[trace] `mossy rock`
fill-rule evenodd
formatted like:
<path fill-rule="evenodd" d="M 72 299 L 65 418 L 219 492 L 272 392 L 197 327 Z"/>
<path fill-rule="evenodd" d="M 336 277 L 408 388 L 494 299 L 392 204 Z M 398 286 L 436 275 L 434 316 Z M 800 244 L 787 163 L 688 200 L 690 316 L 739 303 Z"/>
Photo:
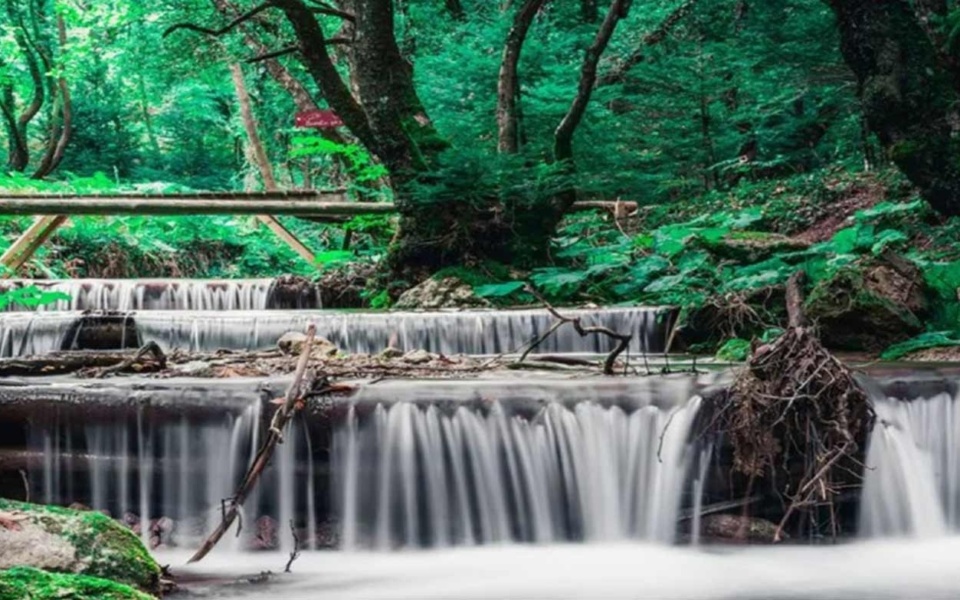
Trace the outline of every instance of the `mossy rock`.
<path fill-rule="evenodd" d="M 481 308 L 490 306 L 490 302 L 476 295 L 471 285 L 457 277 L 447 276 L 438 278 L 431 278 L 403 293 L 393 307 L 397 309 L 433 309 L 456 308 Z"/>
<path fill-rule="evenodd" d="M 905 340 L 923 331 L 922 317 L 927 308 L 922 273 L 901 267 L 895 267 L 882 261 L 866 261 L 843 268 L 832 277 L 817 284 L 806 302 L 805 309 L 807 316 L 819 326 L 821 339 L 827 347 L 843 350 L 878 352 L 892 344 Z"/>
<path fill-rule="evenodd" d="M 804 241 L 775 233 L 748 231 L 736 231 L 728 234 L 719 240 L 711 241 L 704 240 L 704 244 L 709 251 L 716 256 L 747 264 L 765 260 L 777 254 L 808 249 L 810 244 Z"/>
<path fill-rule="evenodd" d="M 81 574 L 110 580 L 129 585 L 151 594 L 158 594 L 160 589 L 160 568 L 135 534 L 125 527 L 99 512 L 73 510 L 59 507 L 33 504 L 0 499 L 0 511 L 14 516 L 17 523 L 12 527 L 0 527 L 0 569 L 10 569 L 16 567 L 33 567 L 61 573 Z"/>
<path fill-rule="evenodd" d="M 30 567 L 19 567 L 0 571 L 0 600 L 153 600 L 153 596 L 141 592 L 130 586 L 101 578 L 84 575 L 53 573 Z"/>

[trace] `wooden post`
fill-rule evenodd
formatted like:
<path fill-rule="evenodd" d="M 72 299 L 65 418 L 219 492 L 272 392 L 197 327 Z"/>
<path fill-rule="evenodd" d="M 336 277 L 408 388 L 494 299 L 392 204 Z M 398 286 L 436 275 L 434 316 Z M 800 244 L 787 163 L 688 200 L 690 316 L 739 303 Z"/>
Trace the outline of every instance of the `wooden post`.
<path fill-rule="evenodd" d="M 52 235 L 57 229 L 67 221 L 68 217 L 62 214 L 43 216 L 35 220 L 33 224 L 0 256 L 0 263 L 6 268 L 1 277 L 8 278 L 12 275 L 25 263 L 32 258 L 34 254 Z"/>

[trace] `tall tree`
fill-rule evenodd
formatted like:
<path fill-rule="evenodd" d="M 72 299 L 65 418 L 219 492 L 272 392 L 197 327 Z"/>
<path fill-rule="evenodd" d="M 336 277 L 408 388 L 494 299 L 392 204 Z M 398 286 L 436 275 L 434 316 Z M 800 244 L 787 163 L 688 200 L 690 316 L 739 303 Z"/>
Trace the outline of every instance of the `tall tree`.
<path fill-rule="evenodd" d="M 836 15 L 841 35 L 841 48 L 844 58 L 858 79 L 858 87 L 867 124 L 895 163 L 934 209 L 945 215 L 960 215 L 960 95 L 960 69 L 933 20 L 943 23 L 947 14 L 946 2 L 931 0 L 909 2 L 902 0 L 829 0 Z"/>

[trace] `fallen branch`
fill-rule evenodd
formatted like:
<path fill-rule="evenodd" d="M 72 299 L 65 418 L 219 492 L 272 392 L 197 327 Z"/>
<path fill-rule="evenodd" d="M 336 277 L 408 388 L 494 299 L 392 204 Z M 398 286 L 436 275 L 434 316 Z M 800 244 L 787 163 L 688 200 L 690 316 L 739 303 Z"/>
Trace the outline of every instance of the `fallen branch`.
<path fill-rule="evenodd" d="M 158 344 L 154 341 L 150 341 L 142 347 L 132 356 L 115 365 L 104 368 L 94 376 L 98 378 L 103 378 L 110 374 L 123 372 L 128 370 L 148 355 L 152 356 L 159 371 L 167 367 L 167 360 L 164 353 Z"/>
<path fill-rule="evenodd" d="M 138 363 L 141 367 L 138 372 L 157 371 L 166 368 L 167 364 L 162 352 L 155 354 L 146 346 L 136 352 L 122 351 L 63 351 L 53 352 L 41 356 L 0 359 L 0 377 L 62 374 L 73 373 L 87 369 L 114 369 L 110 372 L 123 371 Z"/>
<path fill-rule="evenodd" d="M 266 439 L 259 449 L 255 458 L 244 478 L 230 502 L 230 506 L 218 527 L 187 562 L 192 563 L 203 559 L 215 546 L 233 523 L 247 497 L 257 483 L 261 474 L 267 465 L 277 445 L 281 443 L 284 428 L 295 414 L 299 403 L 307 391 L 301 388 L 317 327 L 311 323 L 307 329 L 306 338 L 298 362 L 294 378 L 287 391 L 283 403 L 273 415 Z"/>
<path fill-rule="evenodd" d="M 290 519 L 290 526 L 292 537 L 294 544 L 293 550 L 290 552 L 289 559 L 285 567 L 284 573 L 291 573 L 291 567 L 293 563 L 300 555 L 300 540 L 295 527 L 294 520 Z"/>
<path fill-rule="evenodd" d="M 565 323 L 571 324 L 577 333 L 582 337 L 592 334 L 602 334 L 617 340 L 618 344 L 607 356 L 603 364 L 603 373 L 607 375 L 613 375 L 617 357 L 628 348 L 632 338 L 632 334 L 622 334 L 601 326 L 583 326 L 580 317 L 569 317 L 561 314 L 540 294 L 532 286 L 526 285 L 526 291 L 530 293 L 558 320 L 545 334 L 533 342 L 526 352 L 522 355 L 518 362 L 522 362 L 533 348 L 537 347 Z"/>

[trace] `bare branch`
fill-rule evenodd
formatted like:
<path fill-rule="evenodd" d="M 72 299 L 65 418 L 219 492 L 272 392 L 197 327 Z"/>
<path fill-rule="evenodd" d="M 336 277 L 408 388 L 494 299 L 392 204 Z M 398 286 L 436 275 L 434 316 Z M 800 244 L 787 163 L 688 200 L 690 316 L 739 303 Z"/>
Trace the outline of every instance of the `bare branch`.
<path fill-rule="evenodd" d="M 268 1 L 242 14 L 224 26 L 219 29 L 212 29 L 191 23 L 180 23 L 170 26 L 163 34 L 164 38 L 181 29 L 185 29 L 212 36 L 221 36 L 231 31 L 243 23 L 255 17 L 266 10 L 277 7 L 279 5 L 273 0 Z"/>
<path fill-rule="evenodd" d="M 694 8 L 697 0 L 686 0 L 669 14 L 663 22 L 654 30 L 643 36 L 638 47 L 598 79 L 597 86 L 604 86 L 622 82 L 629 70 L 643 61 L 645 57 L 645 50 L 662 42 L 679 22 Z"/>
<path fill-rule="evenodd" d="M 323 2 L 319 0 L 310 0 L 310 2 L 315 5 L 310 11 L 316 14 L 321 14 L 338 17 L 352 22 L 356 22 L 356 17 L 351 13 L 338 9 L 326 2 Z"/>
<path fill-rule="evenodd" d="M 293 44 L 280 49 L 263 54 L 251 57 L 244 60 L 245 63 L 252 64 L 292 54 L 298 52 L 301 47 L 297 44 Z"/>

